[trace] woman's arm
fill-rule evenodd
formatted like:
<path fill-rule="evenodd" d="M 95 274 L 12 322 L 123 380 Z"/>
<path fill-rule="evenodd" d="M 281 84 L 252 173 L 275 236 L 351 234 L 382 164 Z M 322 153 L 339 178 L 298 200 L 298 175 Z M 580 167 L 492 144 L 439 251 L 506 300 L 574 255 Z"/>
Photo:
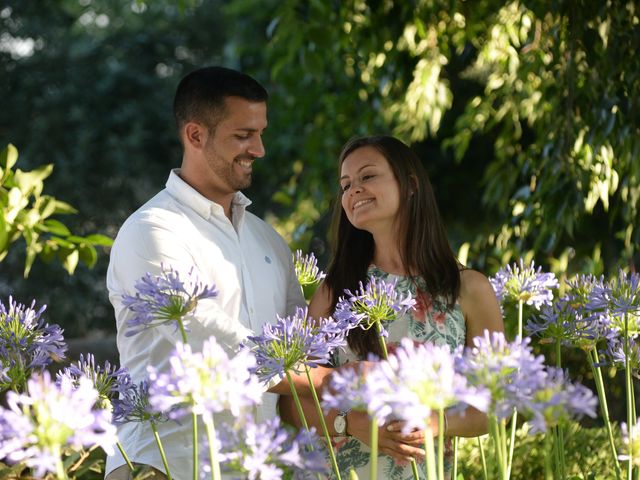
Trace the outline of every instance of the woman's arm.
<path fill-rule="evenodd" d="M 388 430 L 385 426 L 379 428 L 379 452 L 392 456 L 397 460 L 408 460 L 412 458 L 424 458 L 424 451 L 420 445 L 410 445 L 402 441 L 404 436 Z M 313 318 L 329 317 L 331 313 L 332 294 L 329 287 L 323 282 L 314 293 L 309 306 L 309 316 Z M 368 445 L 370 437 L 370 422 L 367 414 L 363 412 L 349 411 L 346 417 L 347 423 L 347 433 Z M 302 423 L 300 419 L 292 395 L 285 394 L 280 396 L 278 405 L 280 415 L 283 421 L 298 428 L 302 428 Z M 300 396 L 300 401 L 309 427 L 315 427 L 317 432 L 322 435 L 321 425 L 315 405 L 311 396 Z M 331 410 L 325 414 L 325 421 L 331 437 L 337 435 L 334 426 L 334 421 L 339 411 Z M 324 367 L 320 367 L 324 369 L 315 373 L 313 368 L 314 382 L 316 377 L 322 377 L 320 391 L 327 384 L 331 372 L 325 375 Z M 350 365 L 338 368 L 354 368 L 355 364 L 351 363 Z M 335 371 L 339 369 L 327 369 Z"/>
<path fill-rule="evenodd" d="M 472 346 L 473 337 L 484 335 L 484 330 L 504 332 L 504 326 L 503 319 L 499 304 L 494 291 L 488 279 L 482 273 L 472 270 L 463 270 L 461 273 L 461 288 L 459 300 L 465 319 L 467 332 L 466 341 L 466 346 Z"/>
<path fill-rule="evenodd" d="M 503 319 L 499 304 L 489 280 L 482 273 L 472 270 L 462 270 L 461 275 L 461 288 L 459 302 L 466 321 L 466 346 L 472 346 L 473 337 L 484 335 L 484 330 L 504 332 L 504 326 Z M 487 415 L 470 406 L 462 412 L 458 413 L 447 412 L 447 428 L 446 435 L 451 436 L 473 437 L 487 433 L 488 429 Z"/>

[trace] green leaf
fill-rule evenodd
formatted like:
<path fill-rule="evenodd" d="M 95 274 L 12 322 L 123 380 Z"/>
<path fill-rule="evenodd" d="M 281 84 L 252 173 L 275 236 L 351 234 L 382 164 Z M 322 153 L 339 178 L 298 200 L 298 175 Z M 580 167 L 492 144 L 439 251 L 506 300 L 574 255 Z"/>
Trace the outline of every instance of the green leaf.
<path fill-rule="evenodd" d="M 41 196 L 36 200 L 35 204 L 35 208 L 37 208 L 40 213 L 40 217 L 44 220 L 54 214 L 56 209 L 56 201 L 54 197 L 48 196 Z"/>
<path fill-rule="evenodd" d="M 63 260 L 63 266 L 71 276 L 73 274 L 78 264 L 79 258 L 79 250 L 72 250 Z"/>
<path fill-rule="evenodd" d="M 33 239 L 27 242 L 27 247 L 25 264 L 25 268 L 23 274 L 24 278 L 27 278 L 29 274 L 34 261 L 41 249 L 41 246 L 37 242 L 37 234 L 34 233 L 36 239 Z M 25 239 L 27 238 L 27 232 L 24 233 Z"/>
<path fill-rule="evenodd" d="M 86 244 L 82 244 L 79 248 L 79 257 L 80 261 L 88 267 L 91 268 L 94 266 L 97 260 L 97 253 L 95 248 L 91 245 Z"/>
<path fill-rule="evenodd" d="M 76 248 L 76 244 L 69 241 L 68 240 L 69 237 L 65 238 L 55 237 L 51 237 L 48 241 L 62 248 L 66 249 L 71 250 Z"/>
<path fill-rule="evenodd" d="M 59 200 L 55 199 L 55 214 L 75 214 L 79 212 L 74 208 L 74 207 L 67 203 Z"/>
<path fill-rule="evenodd" d="M 92 245 L 99 246 L 109 247 L 113 245 L 113 239 L 105 235 L 101 234 L 92 234 L 84 237 L 86 241 Z"/>
<path fill-rule="evenodd" d="M 42 249 L 39 255 L 39 258 L 46 263 L 50 263 L 54 259 L 57 252 L 59 248 L 57 244 L 48 240 L 43 244 Z"/>
<path fill-rule="evenodd" d="M 15 173 L 14 180 L 18 188 L 24 193 L 32 194 L 37 197 L 42 193 L 43 187 L 43 180 L 51 174 L 53 170 L 53 164 L 47 164 L 39 167 L 31 171 L 26 172 L 18 169 Z"/>
<path fill-rule="evenodd" d="M 61 222 L 55 219 L 46 219 L 42 224 L 40 228 L 42 231 L 50 233 L 54 235 L 61 236 L 65 237 L 71 235 L 70 230 Z"/>
<path fill-rule="evenodd" d="M 0 153 L 0 184 L 2 184 L 5 176 L 10 169 L 14 166 L 17 161 L 18 157 L 18 152 L 15 146 L 9 143 L 6 148 Z"/>
<path fill-rule="evenodd" d="M 82 244 L 86 243 L 86 241 L 85 237 L 75 235 L 71 235 L 66 237 L 66 240 L 75 244 Z"/>
<path fill-rule="evenodd" d="M 9 237 L 6 223 L 4 219 L 4 215 L 0 213 L 0 254 L 8 251 L 9 243 Z M 1 257 L 0 260 L 1 262 Z"/>

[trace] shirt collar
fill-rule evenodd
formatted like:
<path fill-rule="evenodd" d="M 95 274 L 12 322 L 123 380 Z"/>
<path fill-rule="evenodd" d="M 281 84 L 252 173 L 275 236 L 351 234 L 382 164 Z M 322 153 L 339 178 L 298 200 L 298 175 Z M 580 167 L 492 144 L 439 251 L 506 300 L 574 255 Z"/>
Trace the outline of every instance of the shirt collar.
<path fill-rule="evenodd" d="M 172 169 L 166 184 L 166 188 L 169 194 L 181 203 L 193 209 L 197 214 L 206 219 L 212 216 L 225 216 L 223 207 L 219 204 L 208 199 L 199 193 L 179 176 L 180 169 Z M 237 218 L 238 222 L 244 215 L 244 211 L 252 202 L 243 193 L 238 191 L 234 194 L 231 207 L 235 224 Z"/>

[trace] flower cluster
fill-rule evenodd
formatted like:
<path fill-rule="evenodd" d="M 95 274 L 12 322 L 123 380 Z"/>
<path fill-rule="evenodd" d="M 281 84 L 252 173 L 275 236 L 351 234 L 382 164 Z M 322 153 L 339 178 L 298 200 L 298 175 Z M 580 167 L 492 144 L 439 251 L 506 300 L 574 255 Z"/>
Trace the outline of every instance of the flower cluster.
<path fill-rule="evenodd" d="M 103 448 L 107 453 L 112 454 L 116 439 L 115 427 L 111 423 L 111 413 L 105 410 L 95 409 L 98 393 L 93 387 L 91 380 L 85 377 L 78 379 L 77 387 L 69 377 L 62 377 L 58 385 L 52 380 L 47 370 L 40 374 L 36 374 L 28 380 L 26 392 L 21 394 L 12 391 L 8 392 L 6 400 L 8 408 L 0 408 L 0 458 L 5 458 L 12 463 L 22 462 L 27 466 L 35 469 L 35 476 L 43 476 L 47 471 L 60 473 L 61 463 L 61 448 L 67 445 L 77 448 L 97 445 Z"/>
<path fill-rule="evenodd" d="M 320 447 L 320 442 L 315 433 L 304 430 L 293 434 L 282 426 L 277 416 L 261 423 L 255 423 L 252 417 L 248 416 L 241 424 L 231 426 L 223 424 L 218 436 L 220 459 L 223 465 L 223 470 L 250 480 L 293 478 L 311 478 L 312 473 L 326 473 L 326 463 Z M 205 460 L 200 470 L 202 479 L 209 478 L 210 465 Z"/>
<path fill-rule="evenodd" d="M 329 362 L 330 356 L 333 351 L 346 345 L 346 334 L 354 325 L 350 323 L 350 319 L 337 321 L 332 318 L 311 319 L 306 308 L 297 308 L 295 314 L 287 317 L 278 317 L 276 324 L 264 324 L 262 335 L 247 337 L 254 345 L 252 349 L 256 357 L 257 366 L 256 373 L 263 382 L 268 382 L 275 377 L 282 377 L 288 372 L 292 371 L 298 373 L 304 372 L 304 365 L 312 368 Z"/>
<path fill-rule="evenodd" d="M 320 270 L 317 265 L 317 260 L 313 253 L 307 254 L 308 255 L 303 254 L 301 250 L 296 250 L 294 257 L 294 267 L 296 275 L 301 286 L 303 287 L 318 284 L 325 278 L 325 273 Z"/>
<path fill-rule="evenodd" d="M 501 303 L 510 300 L 517 302 L 521 301 L 538 309 L 545 304 L 550 304 L 553 299 L 553 289 L 558 287 L 558 281 L 553 273 L 543 273 L 540 266 L 536 271 L 533 260 L 529 266 L 525 266 L 522 258 L 518 264 L 508 265 L 497 272 L 495 276 L 489 279 L 493 287 L 498 299 Z"/>
<path fill-rule="evenodd" d="M 107 409 L 111 409 L 111 402 L 114 392 L 119 390 L 120 385 L 129 381 L 129 376 L 126 368 L 119 368 L 112 366 L 109 361 L 105 361 L 104 366 L 96 365 L 94 355 L 89 353 L 85 359 L 84 355 L 80 353 L 80 359 L 61 371 L 57 375 L 57 381 L 61 382 L 63 377 L 68 377 L 76 386 L 79 382 L 80 378 L 84 377 L 88 378 L 92 381 L 94 388 L 98 391 L 100 406 Z"/>
<path fill-rule="evenodd" d="M 381 424 L 390 419 L 404 420 L 406 432 L 414 428 L 423 429 L 428 428 L 431 412 L 447 409 L 462 402 L 485 411 L 488 400 L 486 392 L 467 385 L 466 379 L 454 370 L 454 357 L 448 347 L 429 344 L 420 344 L 416 346 L 411 339 L 403 339 L 400 346 L 387 362 L 383 362 L 366 377 L 370 397 L 369 408 Z"/>
<path fill-rule="evenodd" d="M 520 399 L 519 411 L 530 417 L 531 428 L 532 433 L 545 431 L 549 428 L 566 424 L 572 418 L 576 418 L 586 415 L 592 417 L 596 416 L 595 410 L 597 405 L 597 400 L 592 391 L 583 385 L 571 383 L 567 378 L 563 370 L 550 367 L 540 372 L 535 378 L 536 384 L 532 387 L 532 396 Z"/>
<path fill-rule="evenodd" d="M 8 389 L 21 391 L 30 375 L 36 371 L 40 371 L 50 364 L 53 359 L 63 359 L 67 348 L 64 342 L 62 329 L 57 324 L 48 325 L 42 317 L 46 305 L 37 310 L 33 301 L 30 307 L 17 303 L 9 296 L 8 308 L 0 301 L 0 357 L 2 361 L 0 368 L 0 391 Z"/>
<path fill-rule="evenodd" d="M 386 281 L 372 276 L 365 287 L 361 282 L 358 290 L 354 293 L 349 290 L 345 290 L 345 297 L 340 298 L 333 316 L 339 321 L 347 320 L 351 323 L 358 324 L 364 331 L 376 324 L 384 336 L 384 322 L 390 322 L 415 306 L 415 300 L 409 295 L 403 298 L 396 289 L 396 280 Z"/>
<path fill-rule="evenodd" d="M 118 386 L 118 396 L 112 400 L 113 408 L 113 422 L 117 425 L 128 422 L 145 422 L 160 423 L 168 420 L 169 418 L 166 412 L 160 411 L 156 411 L 151 405 L 149 399 L 149 380 L 144 380 L 137 384 L 133 383 L 128 377 L 125 381 L 121 382 Z"/>
<path fill-rule="evenodd" d="M 458 371 L 466 377 L 469 383 L 480 389 L 486 389 L 490 395 L 487 414 L 500 420 L 510 417 L 514 408 L 532 419 L 534 429 L 542 431 L 571 417 L 578 417 L 584 415 L 595 416 L 595 408 L 597 401 L 590 390 L 580 385 L 574 385 L 568 382 L 561 370 L 545 367 L 543 356 L 535 356 L 529 346 L 530 338 L 508 342 L 502 333 L 495 332 L 491 334 L 485 331 L 484 336 L 473 338 L 474 347 L 466 351 L 458 360 Z"/>
<path fill-rule="evenodd" d="M 333 409 L 341 411 L 355 410 L 360 411 L 364 411 L 373 416 L 373 411 L 370 407 L 369 401 L 371 397 L 371 393 L 369 390 L 369 384 L 366 380 L 368 371 L 366 364 L 358 363 L 351 365 L 348 364 L 334 371 L 329 378 L 328 388 L 324 389 L 322 397 L 322 406 L 325 411 Z M 370 361 L 375 360 L 371 356 Z"/>
<path fill-rule="evenodd" d="M 152 275 L 148 273 L 135 284 L 136 295 L 123 295 L 123 305 L 135 314 L 127 323 L 128 330 L 126 336 L 132 336 L 144 330 L 165 324 L 174 324 L 176 328 L 194 311 L 199 301 L 203 299 L 216 297 L 218 293 L 215 286 L 206 286 L 198 280 L 193 268 L 188 272 L 185 279 L 181 279 L 179 271 L 163 267 L 160 275 Z"/>
<path fill-rule="evenodd" d="M 200 415 L 229 410 L 235 417 L 239 416 L 243 408 L 259 403 L 263 391 L 256 377 L 250 373 L 255 366 L 255 359 L 252 353 L 245 349 L 230 358 L 221 346 L 216 342 L 215 337 L 211 337 L 203 343 L 202 352 L 193 352 L 189 344 L 177 343 L 174 354 L 169 358 L 170 372 L 158 372 L 149 366 L 149 401 L 155 411 L 169 412 L 169 416 L 174 419 L 179 418 L 189 413 Z"/>
<path fill-rule="evenodd" d="M 587 308 L 593 291 L 603 285 L 602 280 L 590 275 L 581 275 L 570 281 L 566 282 L 567 289 L 564 295 L 550 305 L 543 305 L 539 316 L 533 317 L 526 326 L 527 332 L 531 335 L 536 335 L 542 337 L 544 342 L 559 340 L 566 346 L 573 346 L 588 351 L 596 346 L 600 340 L 607 338 L 610 332 L 608 315 L 595 313 Z"/>
<path fill-rule="evenodd" d="M 627 274 L 620 270 L 617 277 L 610 281 L 595 286 L 592 291 L 586 308 L 593 313 L 601 313 L 609 316 L 611 329 L 615 330 L 620 335 L 627 335 L 632 338 L 640 335 L 640 275 L 636 273 Z"/>

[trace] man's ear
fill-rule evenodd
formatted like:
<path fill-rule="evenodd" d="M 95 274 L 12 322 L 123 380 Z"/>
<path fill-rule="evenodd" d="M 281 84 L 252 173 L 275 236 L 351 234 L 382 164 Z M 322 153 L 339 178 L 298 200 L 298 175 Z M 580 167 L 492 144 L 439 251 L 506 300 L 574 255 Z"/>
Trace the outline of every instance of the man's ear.
<path fill-rule="evenodd" d="M 187 122 L 183 128 L 183 132 L 184 142 L 186 146 L 187 144 L 196 149 L 202 149 L 206 143 L 207 137 L 209 132 L 202 124 L 194 122 Z"/>

